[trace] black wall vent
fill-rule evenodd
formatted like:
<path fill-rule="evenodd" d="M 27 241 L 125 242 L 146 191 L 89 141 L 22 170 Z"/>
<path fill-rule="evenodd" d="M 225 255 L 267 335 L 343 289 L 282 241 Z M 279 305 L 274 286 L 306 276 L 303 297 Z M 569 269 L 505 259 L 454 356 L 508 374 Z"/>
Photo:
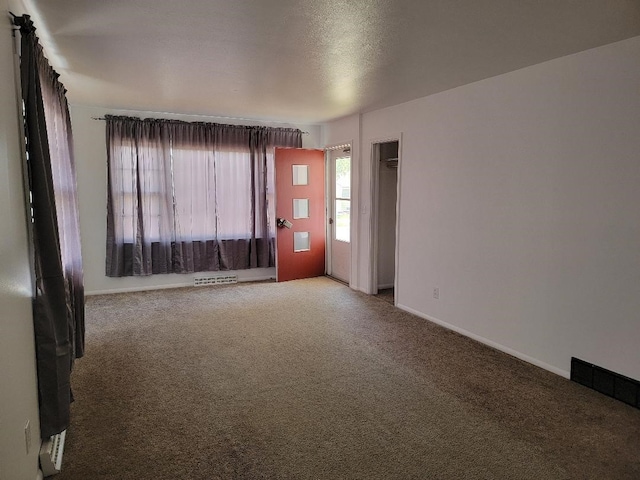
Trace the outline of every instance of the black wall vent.
<path fill-rule="evenodd" d="M 571 362 L 571 380 L 640 409 L 640 382 L 579 359 L 572 357 Z"/>

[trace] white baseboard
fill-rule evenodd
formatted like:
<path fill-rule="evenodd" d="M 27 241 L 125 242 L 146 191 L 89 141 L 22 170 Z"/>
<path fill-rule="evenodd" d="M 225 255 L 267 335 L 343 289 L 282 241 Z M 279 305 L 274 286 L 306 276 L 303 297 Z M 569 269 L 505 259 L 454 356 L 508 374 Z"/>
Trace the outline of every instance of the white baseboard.
<path fill-rule="evenodd" d="M 394 288 L 394 284 L 392 283 L 390 284 L 382 284 L 378 285 L 378 290 L 380 290 Z"/>
<path fill-rule="evenodd" d="M 397 308 L 439 325 L 484 344 L 541 368 L 568 379 L 570 378 L 570 372 L 558 368 L 522 353 L 488 339 L 451 324 L 430 316 L 401 304 L 396 304 Z"/>
<path fill-rule="evenodd" d="M 162 285 L 142 286 L 99 290 L 85 291 L 85 296 L 101 295 L 106 294 L 126 293 L 135 292 L 148 291 L 177 288 L 192 287 L 194 286 L 192 277 L 189 282 Z M 238 278 L 238 283 L 272 280 L 273 276 L 268 275 L 266 276 L 262 276 Z"/>
<path fill-rule="evenodd" d="M 106 294 L 125 293 L 143 291 L 148 291 L 165 289 L 180 288 L 189 286 L 193 286 L 193 281 L 189 283 L 170 284 L 164 285 L 144 286 L 140 286 L 121 288 L 98 290 L 89 291 L 85 291 L 85 296 L 100 295 Z"/>

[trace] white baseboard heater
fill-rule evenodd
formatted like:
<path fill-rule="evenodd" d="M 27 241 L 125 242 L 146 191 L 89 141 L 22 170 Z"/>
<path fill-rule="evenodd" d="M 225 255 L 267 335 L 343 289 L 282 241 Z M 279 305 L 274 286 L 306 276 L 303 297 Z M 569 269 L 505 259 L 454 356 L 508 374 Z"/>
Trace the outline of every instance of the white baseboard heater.
<path fill-rule="evenodd" d="M 237 275 L 233 274 L 228 275 L 215 275 L 199 276 L 194 278 L 194 286 L 216 285 L 225 284 L 234 284 L 238 282 Z"/>
<path fill-rule="evenodd" d="M 41 469 L 45 477 L 46 477 L 60 473 L 61 470 L 64 445 L 66 434 L 66 430 L 51 437 L 42 443 L 39 456 L 40 460 Z"/>

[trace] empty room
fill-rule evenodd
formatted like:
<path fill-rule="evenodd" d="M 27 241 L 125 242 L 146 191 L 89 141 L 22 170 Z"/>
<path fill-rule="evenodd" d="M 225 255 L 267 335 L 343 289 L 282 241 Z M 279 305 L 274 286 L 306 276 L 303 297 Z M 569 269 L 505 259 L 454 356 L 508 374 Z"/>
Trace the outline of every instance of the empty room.
<path fill-rule="evenodd" d="M 431 0 L 89 1 L 0 0 L 4 12 L 0 37 L 0 440 L 0 480 L 293 479 L 640 479 L 640 4 L 637 0 L 443 1 Z"/>

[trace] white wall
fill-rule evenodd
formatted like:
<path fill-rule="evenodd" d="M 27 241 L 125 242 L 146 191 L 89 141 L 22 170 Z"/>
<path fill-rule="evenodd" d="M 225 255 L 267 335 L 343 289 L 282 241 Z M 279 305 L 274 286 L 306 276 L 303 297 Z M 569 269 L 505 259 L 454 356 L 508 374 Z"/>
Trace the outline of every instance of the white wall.
<path fill-rule="evenodd" d="M 19 134 L 18 125 L 17 101 L 14 86 L 14 67 L 11 25 L 7 12 L 11 8 L 16 14 L 22 11 L 5 0 L 1 0 L 0 9 L 3 13 L 0 22 L 0 83 L 3 87 L 0 97 L 0 223 L 1 227 L 0 242 L 0 480 L 35 480 L 38 471 L 39 429 L 37 390 L 32 310 L 31 304 L 32 284 L 28 248 Z M 31 449 L 27 454 L 24 429 L 28 420 L 31 427 Z"/>
<path fill-rule="evenodd" d="M 397 106 L 362 115 L 362 143 L 402 130 L 399 284 L 398 301 L 400 306 L 480 338 L 566 376 L 572 355 L 635 378 L 640 378 L 640 241 L 640 36 L 624 41 L 568 56 Z M 369 201 L 368 155 L 364 150 L 360 199 Z M 432 299 L 432 288 L 440 287 L 440 300 Z M 368 246 L 367 237 L 359 243 Z"/>
<path fill-rule="evenodd" d="M 76 165 L 77 169 L 80 223 L 85 287 L 87 294 L 189 285 L 193 284 L 194 274 L 172 274 L 137 277 L 109 278 L 105 274 L 106 238 L 106 156 L 105 125 L 104 121 L 93 120 L 92 117 L 101 118 L 106 114 L 134 116 L 144 118 L 150 117 L 178 119 L 188 121 L 207 121 L 231 124 L 258 125 L 270 125 L 266 123 L 215 117 L 169 114 L 159 114 L 152 112 L 136 112 L 75 105 L 71 105 L 71 112 L 74 137 Z M 271 124 L 278 127 L 297 128 L 310 133 L 303 136 L 303 148 L 321 148 L 321 129 L 320 126 Z M 275 268 L 236 271 L 240 280 L 247 280 L 271 278 L 275 277 Z"/>

